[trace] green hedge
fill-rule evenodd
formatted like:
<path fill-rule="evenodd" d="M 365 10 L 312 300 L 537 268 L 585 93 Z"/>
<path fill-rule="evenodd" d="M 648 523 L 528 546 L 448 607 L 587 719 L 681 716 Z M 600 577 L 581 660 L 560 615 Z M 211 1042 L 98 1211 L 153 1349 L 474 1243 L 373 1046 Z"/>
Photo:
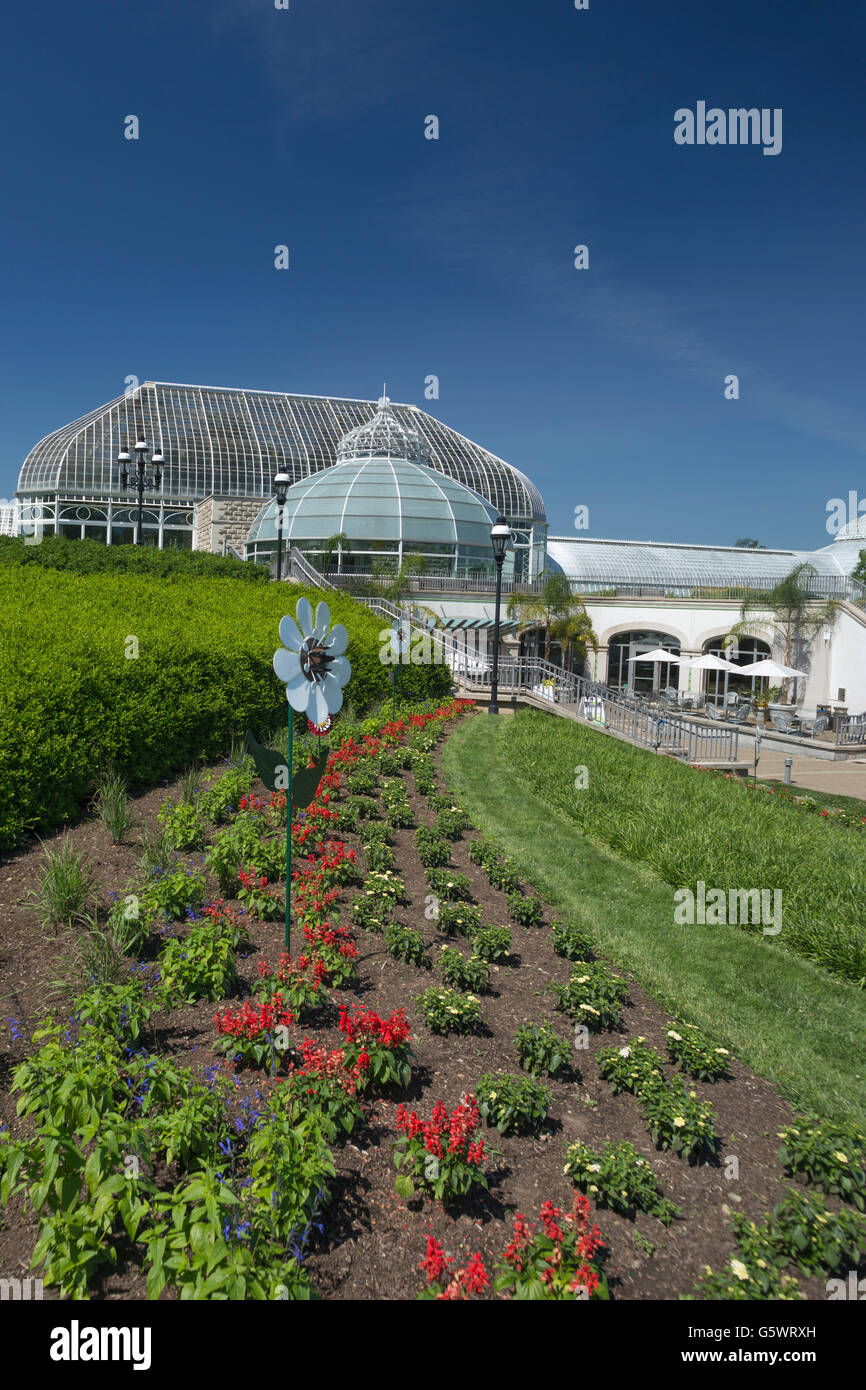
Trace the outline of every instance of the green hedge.
<path fill-rule="evenodd" d="M 153 546 L 107 545 L 97 540 L 47 536 L 37 545 L 28 545 L 20 538 L 0 537 L 0 566 L 34 565 L 53 570 L 64 570 L 80 574 L 132 572 L 149 574 L 171 580 L 193 577 L 223 577 L 258 583 L 269 581 L 268 568 L 231 558 L 197 551 L 174 549 L 161 550 Z"/>
<path fill-rule="evenodd" d="M 223 578 L 177 578 L 173 583 L 145 574 L 70 574 L 29 565 L 0 567 L 0 849 L 12 847 L 26 831 L 46 832 L 81 814 L 99 769 L 109 762 L 134 785 L 148 785 L 174 773 L 195 758 L 214 759 L 226 751 L 231 735 L 250 725 L 262 733 L 286 719 L 285 691 L 271 669 L 280 619 L 304 592 L 314 604 L 326 596 L 333 618 L 349 628 L 352 677 L 345 696 L 359 712 L 390 694 L 389 670 L 379 661 L 379 635 L 386 622 L 344 595 L 325 595 L 296 586 L 252 585 Z M 450 672 L 443 666 L 415 666 L 401 670 L 401 697 L 422 700 L 450 691 Z"/>

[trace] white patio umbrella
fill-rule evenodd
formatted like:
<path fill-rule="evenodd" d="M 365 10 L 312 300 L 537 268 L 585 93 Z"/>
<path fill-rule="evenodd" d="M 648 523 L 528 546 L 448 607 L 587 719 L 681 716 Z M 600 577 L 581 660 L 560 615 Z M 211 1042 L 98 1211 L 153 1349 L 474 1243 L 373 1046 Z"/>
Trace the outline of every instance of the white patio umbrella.
<path fill-rule="evenodd" d="M 680 664 L 681 658 L 674 654 L 659 647 L 646 653 L 636 654 L 629 658 L 629 664 L 640 661 L 647 661 L 651 662 L 655 665 L 659 665 L 663 663 L 676 664 Z M 654 678 L 654 690 L 655 688 L 655 676 Z"/>
<path fill-rule="evenodd" d="M 741 672 L 742 668 L 730 662 L 711 653 L 706 653 L 685 663 L 688 670 L 717 671 L 725 671 L 724 695 L 723 699 L 725 708 L 727 706 L 728 684 L 731 671 Z"/>
<path fill-rule="evenodd" d="M 785 666 L 770 659 L 766 658 L 738 668 L 741 673 L 746 674 L 778 678 L 793 678 L 805 676 L 809 673 Z"/>

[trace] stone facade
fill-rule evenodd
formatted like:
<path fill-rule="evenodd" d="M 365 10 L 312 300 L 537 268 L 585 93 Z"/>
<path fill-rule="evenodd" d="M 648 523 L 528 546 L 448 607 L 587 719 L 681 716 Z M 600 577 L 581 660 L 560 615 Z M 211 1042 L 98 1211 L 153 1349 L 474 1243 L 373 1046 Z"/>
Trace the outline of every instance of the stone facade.
<path fill-rule="evenodd" d="M 217 554 L 226 553 L 226 547 L 231 546 L 242 555 L 250 526 L 267 500 L 262 497 L 209 495 L 195 505 L 194 538 L 194 549 Z"/>

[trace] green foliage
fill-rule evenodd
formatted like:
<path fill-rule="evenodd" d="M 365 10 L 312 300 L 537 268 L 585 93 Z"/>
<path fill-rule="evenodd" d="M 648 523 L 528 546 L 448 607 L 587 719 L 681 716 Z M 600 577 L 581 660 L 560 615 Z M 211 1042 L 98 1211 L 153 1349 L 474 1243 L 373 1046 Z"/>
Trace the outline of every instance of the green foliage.
<path fill-rule="evenodd" d="M 281 586 L 247 580 L 258 571 L 202 554 L 196 561 L 145 548 L 96 546 L 101 560 L 114 571 L 126 561 L 138 572 L 71 573 L 44 567 L 50 544 L 28 547 L 10 540 L 0 550 L 0 851 L 16 845 L 27 831 L 43 832 L 76 818 L 92 795 L 93 766 L 110 766 L 131 785 L 153 785 L 194 761 L 211 761 L 223 754 L 236 730 L 272 728 L 285 720 L 285 695 L 271 665 L 286 598 Z M 348 626 L 352 700 L 363 711 L 389 694 L 388 673 L 378 658 L 381 619 L 343 594 L 327 592 L 333 620 Z M 406 698 L 432 697 L 450 688 L 450 672 L 445 666 L 409 667 L 403 674 Z M 146 565 L 199 564 L 203 571 L 188 568 L 169 584 Z M 296 587 L 291 597 L 305 593 L 315 605 L 324 595 Z M 24 562 L 2 563 L 3 550 Z"/>
<path fill-rule="evenodd" d="M 472 941 L 473 953 L 482 959 L 491 963 L 508 958 L 512 942 L 511 932 L 508 927 L 486 926 L 474 934 Z"/>
<path fill-rule="evenodd" d="M 717 1143 L 714 1128 L 715 1113 L 712 1105 L 699 1099 L 696 1092 L 689 1089 L 680 1076 L 676 1076 L 668 1081 L 656 1079 L 647 1083 L 639 1094 L 641 1114 L 657 1147 L 675 1152 L 693 1164 L 703 1155 L 713 1153 Z"/>
<path fill-rule="evenodd" d="M 526 1134 L 535 1132 L 548 1115 L 551 1096 L 550 1090 L 533 1077 L 502 1073 L 488 1074 L 481 1077 L 475 1091 L 480 1113 L 502 1134 Z"/>
<path fill-rule="evenodd" d="M 367 874 L 364 880 L 364 893 L 377 899 L 381 903 L 388 903 L 392 905 L 406 901 L 405 889 L 401 878 L 396 873 L 386 870 L 384 871 L 372 871 Z"/>
<path fill-rule="evenodd" d="M 522 1068 L 534 1075 L 553 1075 L 570 1059 L 570 1048 L 549 1024 L 543 1023 L 526 1022 L 518 1028 L 514 1038 L 515 1047 L 519 1063 Z"/>
<path fill-rule="evenodd" d="M 461 838 L 463 832 L 471 827 L 471 820 L 467 813 L 459 807 L 452 805 L 446 805 L 439 810 L 434 827 L 436 833 L 448 840 L 456 841 Z"/>
<path fill-rule="evenodd" d="M 715 1046 L 695 1026 L 674 1021 L 666 1030 L 666 1044 L 668 1053 L 672 1061 L 693 1077 L 700 1080 L 715 1080 L 727 1074 L 730 1054 L 727 1049 Z"/>
<path fill-rule="evenodd" d="M 488 963 L 475 956 L 466 957 L 453 947 L 441 946 L 437 962 L 437 967 L 445 983 L 463 990 L 480 991 L 488 987 L 490 974 Z"/>
<path fill-rule="evenodd" d="M 555 920 L 551 924 L 552 928 L 551 937 L 554 950 L 556 954 L 573 962 L 589 961 L 594 957 L 590 936 L 579 924 Z"/>
<path fill-rule="evenodd" d="M 98 540 L 45 536 L 38 546 L 27 546 L 23 539 L 0 537 L 0 566 L 16 566 L 35 565 L 45 569 L 80 575 L 106 574 L 117 575 L 138 574 L 178 583 L 197 577 L 210 579 L 222 578 L 251 583 L 267 583 L 268 571 L 254 564 L 198 551 L 175 549 L 160 550 L 152 546 L 107 546 Z M 163 602 L 171 601 L 167 595 Z"/>
<path fill-rule="evenodd" d="M 565 1172 L 584 1193 L 599 1206 L 605 1206 L 623 1215 L 632 1216 L 637 1211 L 643 1211 L 669 1225 L 679 1209 L 665 1198 L 647 1160 L 641 1157 L 629 1142 L 607 1143 L 600 1152 L 595 1152 L 581 1142 L 574 1143 L 567 1149 Z"/>
<path fill-rule="evenodd" d="M 426 869 L 426 881 L 432 892 L 438 897 L 448 902 L 473 902 L 473 896 L 471 884 L 467 876 L 455 870 L 435 867 Z"/>
<path fill-rule="evenodd" d="M 854 1205 L 861 1211 L 866 1210 L 866 1136 L 849 1124 L 829 1121 L 814 1117 L 804 1117 L 781 1131 L 778 1137 L 783 1140 L 779 1160 L 790 1173 L 803 1175 L 808 1183 L 827 1193 L 838 1196 Z"/>
<path fill-rule="evenodd" d="M 184 938 L 172 938 L 167 942 L 159 959 L 162 980 L 160 992 L 167 1004 L 187 1003 L 202 999 L 219 1000 L 230 994 L 235 986 L 236 976 L 232 941 L 228 933 L 216 931 L 212 922 L 206 921 L 192 926 Z"/>
<path fill-rule="evenodd" d="M 173 851 L 189 851 L 203 849 L 209 828 L 193 802 L 181 802 L 176 805 L 167 799 L 161 806 L 157 817 L 158 823 L 164 827 L 166 834 L 166 845 Z"/>
<path fill-rule="evenodd" d="M 435 1034 L 466 1033 L 475 1031 L 481 1021 L 481 1002 L 474 996 L 438 986 L 430 986 L 426 991 L 416 997 L 416 1007 L 428 1029 Z"/>
<path fill-rule="evenodd" d="M 449 841 L 426 826 L 420 826 L 415 833 L 415 844 L 421 863 L 425 867 L 436 867 L 443 866 L 449 863 L 451 852 L 451 847 Z"/>
<path fill-rule="evenodd" d="M 109 771 L 100 776 L 92 804 L 115 845 L 123 843 L 134 822 L 128 798 L 128 789 L 125 779 Z"/>
<path fill-rule="evenodd" d="M 634 864 L 644 865 L 676 889 L 702 881 L 726 893 L 750 885 L 771 885 L 782 892 L 784 919 L 779 936 L 764 938 L 769 949 L 787 949 L 857 984 L 866 979 L 866 859 L 856 838 L 828 817 L 803 817 L 799 808 L 778 797 L 758 796 L 729 781 L 599 734 L 566 720 L 552 721 L 540 712 L 518 711 L 502 730 L 501 749 L 519 779 L 575 824 L 591 841 L 600 842 Z M 592 762 L 591 786 L 575 798 L 571 769 Z M 745 930 L 761 936 L 761 924 L 744 923 L 726 930 Z M 541 740 L 546 754 L 538 758 Z"/>
<path fill-rule="evenodd" d="M 664 1076 L 661 1055 L 641 1038 L 619 1047 L 603 1047 L 596 1053 L 596 1060 L 602 1078 L 609 1082 L 615 1094 L 625 1091 L 640 1095 L 647 1086 L 655 1080 Z"/>
<path fill-rule="evenodd" d="M 414 823 L 414 819 L 405 785 L 400 777 L 384 779 L 381 785 L 381 795 L 387 814 L 388 823 L 395 827 L 411 827 Z"/>
<path fill-rule="evenodd" d="M 366 890 L 354 898 L 351 905 L 351 914 L 353 921 L 366 930 L 380 933 L 386 930 L 393 917 L 393 903 L 370 890 Z"/>
<path fill-rule="evenodd" d="M 393 958 L 426 969 L 431 968 L 432 962 L 427 952 L 422 934 L 397 922 L 392 922 L 384 926 L 384 942 L 387 953 Z"/>
<path fill-rule="evenodd" d="M 229 818 L 230 813 L 238 811 L 241 798 L 251 789 L 254 776 L 254 769 L 252 759 L 244 756 L 237 765 L 231 766 L 222 774 L 204 785 L 198 800 L 198 809 L 201 815 L 214 824 L 220 824 Z"/>
<path fill-rule="evenodd" d="M 147 886 L 140 897 L 144 912 L 151 911 L 164 914 L 170 920 L 178 920 L 184 917 L 189 909 L 196 909 L 203 904 L 205 896 L 205 880 L 199 871 L 176 864 L 172 869 L 163 869 Z"/>
<path fill-rule="evenodd" d="M 615 975 L 601 962 L 592 962 L 573 966 L 571 977 L 565 986 L 555 982 L 550 986 L 557 999 L 559 1009 L 566 1013 L 573 1021 L 585 1024 L 592 1032 L 619 1026 L 622 1021 L 622 1007 L 628 996 L 628 986 L 625 980 Z"/>
<path fill-rule="evenodd" d="M 393 848 L 375 839 L 365 849 L 368 868 L 373 871 L 380 872 L 394 869 L 396 862 L 396 858 Z"/>
<path fill-rule="evenodd" d="M 462 903 L 445 903 L 440 904 L 435 922 L 438 931 L 443 934 L 452 935 L 475 936 L 481 927 L 481 910 L 478 906 Z"/>
<path fill-rule="evenodd" d="M 33 910 L 37 913 L 40 926 L 45 931 L 58 926 L 71 926 L 84 911 L 87 902 L 95 890 L 95 878 L 92 866 L 83 853 L 75 848 L 72 839 L 64 834 L 56 847 L 44 846 L 45 861 L 37 889 L 31 893 Z"/>
<path fill-rule="evenodd" d="M 521 892 L 512 892 L 508 893 L 509 912 L 516 922 L 524 926 L 529 927 L 539 925 L 543 919 L 543 907 L 540 900 L 533 896 L 526 896 Z"/>
<path fill-rule="evenodd" d="M 789 1187 L 784 1198 L 760 1227 L 754 1227 L 754 1239 L 770 1250 L 776 1263 L 797 1265 L 805 1274 L 833 1274 L 846 1266 L 857 1267 L 866 1243 L 866 1221 L 861 1214 L 844 1210 L 835 1212 L 815 1193 Z M 736 1213 L 733 1218 L 740 1248 L 747 1251 L 747 1227 L 752 1225 Z"/>

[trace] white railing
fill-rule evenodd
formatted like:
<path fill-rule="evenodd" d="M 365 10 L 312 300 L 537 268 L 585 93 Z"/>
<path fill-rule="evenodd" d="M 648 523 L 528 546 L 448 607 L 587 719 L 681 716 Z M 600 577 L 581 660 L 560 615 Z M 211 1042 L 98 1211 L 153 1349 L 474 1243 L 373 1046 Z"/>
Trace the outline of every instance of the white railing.
<path fill-rule="evenodd" d="M 837 746 L 860 744 L 866 743 L 866 713 L 858 715 L 836 716 L 835 723 L 835 741 Z"/>

